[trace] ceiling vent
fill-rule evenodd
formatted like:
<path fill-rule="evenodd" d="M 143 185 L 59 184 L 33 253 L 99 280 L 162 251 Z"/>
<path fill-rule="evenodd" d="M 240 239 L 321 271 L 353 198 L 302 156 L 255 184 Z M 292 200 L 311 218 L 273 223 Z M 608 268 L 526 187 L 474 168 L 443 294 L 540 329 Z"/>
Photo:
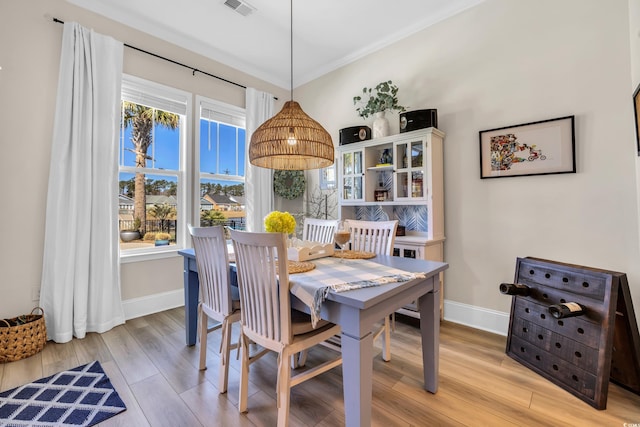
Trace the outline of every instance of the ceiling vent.
<path fill-rule="evenodd" d="M 244 1 L 236 0 L 225 0 L 224 4 L 243 16 L 247 16 L 257 9 Z"/>

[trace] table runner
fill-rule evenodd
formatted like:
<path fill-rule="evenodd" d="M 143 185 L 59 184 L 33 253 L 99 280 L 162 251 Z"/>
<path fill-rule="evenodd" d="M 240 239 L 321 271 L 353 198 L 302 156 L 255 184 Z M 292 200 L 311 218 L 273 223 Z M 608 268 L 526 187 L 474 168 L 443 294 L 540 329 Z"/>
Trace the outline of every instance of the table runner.
<path fill-rule="evenodd" d="M 368 260 L 355 259 L 342 263 L 339 259 L 330 257 L 313 260 L 316 265 L 314 270 L 289 277 L 290 289 L 292 293 L 311 309 L 312 325 L 315 326 L 320 318 L 320 308 L 322 303 L 326 298 L 329 292 L 340 292 L 391 283 L 402 282 L 425 277 L 424 273 L 412 273 L 390 267 Z"/>

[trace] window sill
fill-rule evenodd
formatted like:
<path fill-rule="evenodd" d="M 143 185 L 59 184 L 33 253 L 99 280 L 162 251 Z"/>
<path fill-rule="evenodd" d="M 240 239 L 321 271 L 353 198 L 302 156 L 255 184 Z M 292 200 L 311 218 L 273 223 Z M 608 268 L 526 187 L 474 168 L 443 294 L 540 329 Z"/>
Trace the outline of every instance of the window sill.
<path fill-rule="evenodd" d="M 120 263 L 123 264 L 153 260 L 155 260 L 178 257 L 178 251 L 183 249 L 182 247 L 178 247 L 174 245 L 169 249 L 153 251 L 136 252 L 130 251 L 126 253 L 121 252 L 120 257 Z"/>

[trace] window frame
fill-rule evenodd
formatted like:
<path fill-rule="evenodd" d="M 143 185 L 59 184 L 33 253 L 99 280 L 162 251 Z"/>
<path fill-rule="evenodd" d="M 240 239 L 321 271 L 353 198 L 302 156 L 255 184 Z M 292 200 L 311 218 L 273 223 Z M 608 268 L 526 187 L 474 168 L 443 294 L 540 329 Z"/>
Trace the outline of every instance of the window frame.
<path fill-rule="evenodd" d="M 195 199 L 192 204 L 193 210 L 192 224 L 200 225 L 200 186 L 201 180 L 210 180 L 227 181 L 245 184 L 246 189 L 247 153 L 246 124 L 246 109 L 206 97 L 200 95 L 196 95 L 195 100 L 195 105 L 197 109 L 195 114 L 197 125 L 195 128 L 195 135 L 193 147 L 194 151 L 194 165 L 192 177 L 194 183 L 195 193 Z M 200 128 L 200 122 L 203 118 L 238 127 L 242 127 L 245 131 L 244 162 L 244 175 L 231 175 L 216 173 L 202 172 L 200 169 L 200 139 L 201 135 Z M 219 119 L 210 117 L 204 117 L 202 113 L 203 108 L 214 111 Z M 239 151 L 236 149 L 236 174 L 240 165 L 238 157 Z M 224 121 L 225 116 L 231 119 Z M 246 204 L 245 202 L 245 216 L 246 214 Z M 244 196 L 246 201 L 246 191 Z"/>
<path fill-rule="evenodd" d="M 138 168 L 134 166 L 123 166 L 118 163 L 118 181 L 121 173 L 129 173 L 142 172 L 149 175 L 176 177 L 177 181 L 177 214 L 176 229 L 177 238 L 176 245 L 145 248 L 131 249 L 125 251 L 119 250 L 121 263 L 135 262 L 176 256 L 177 251 L 190 246 L 187 224 L 193 215 L 193 205 L 190 201 L 192 184 L 191 174 L 185 172 L 192 169 L 191 151 L 193 111 L 192 106 L 192 93 L 138 77 L 123 73 L 121 100 L 126 100 L 180 115 L 179 153 L 178 170 L 171 170 L 156 168 Z"/>

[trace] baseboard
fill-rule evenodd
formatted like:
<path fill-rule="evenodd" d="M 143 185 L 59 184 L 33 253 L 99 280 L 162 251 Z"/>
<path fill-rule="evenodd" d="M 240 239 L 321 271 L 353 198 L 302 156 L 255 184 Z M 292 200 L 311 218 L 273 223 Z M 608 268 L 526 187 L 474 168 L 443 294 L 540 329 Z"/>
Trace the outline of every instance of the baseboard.
<path fill-rule="evenodd" d="M 155 313 L 174 308 L 184 306 L 184 290 L 176 290 L 167 292 L 150 295 L 142 297 L 122 301 L 125 316 L 125 320 L 127 320 Z"/>
<path fill-rule="evenodd" d="M 507 336 L 510 314 L 480 307 L 470 305 L 448 300 L 444 300 L 444 318 L 445 320 L 501 335 Z"/>
<path fill-rule="evenodd" d="M 509 313 L 506 313 L 453 301 L 445 300 L 444 305 L 445 320 L 505 336 L 508 334 Z M 184 306 L 184 290 L 176 290 L 123 301 L 123 308 L 125 316 L 125 320 L 136 318 L 174 308 Z"/>

